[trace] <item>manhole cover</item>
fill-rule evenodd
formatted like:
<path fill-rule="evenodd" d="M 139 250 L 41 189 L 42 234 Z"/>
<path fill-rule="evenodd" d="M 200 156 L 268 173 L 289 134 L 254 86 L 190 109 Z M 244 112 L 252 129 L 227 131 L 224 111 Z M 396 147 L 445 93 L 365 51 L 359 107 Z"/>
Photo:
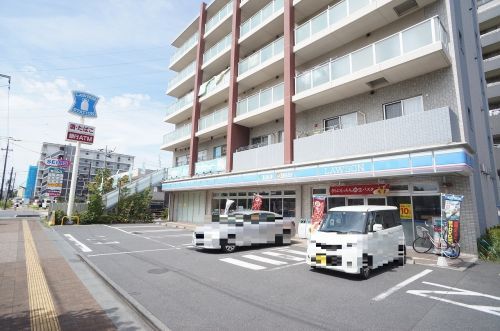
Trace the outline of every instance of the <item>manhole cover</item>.
<path fill-rule="evenodd" d="M 168 272 L 170 270 L 162 268 L 157 268 L 159 269 L 152 269 L 148 270 L 148 273 L 153 274 L 163 274 Z"/>

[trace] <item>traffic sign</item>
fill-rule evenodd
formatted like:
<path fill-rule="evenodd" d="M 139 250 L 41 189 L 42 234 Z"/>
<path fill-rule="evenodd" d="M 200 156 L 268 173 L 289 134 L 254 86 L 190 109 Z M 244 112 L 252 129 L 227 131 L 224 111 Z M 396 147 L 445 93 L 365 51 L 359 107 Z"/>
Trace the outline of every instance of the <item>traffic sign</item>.
<path fill-rule="evenodd" d="M 75 123 L 69 122 L 67 130 L 66 139 L 68 141 L 81 142 L 85 144 L 93 144 L 94 141 L 95 127 L 90 126 L 82 124 Z"/>

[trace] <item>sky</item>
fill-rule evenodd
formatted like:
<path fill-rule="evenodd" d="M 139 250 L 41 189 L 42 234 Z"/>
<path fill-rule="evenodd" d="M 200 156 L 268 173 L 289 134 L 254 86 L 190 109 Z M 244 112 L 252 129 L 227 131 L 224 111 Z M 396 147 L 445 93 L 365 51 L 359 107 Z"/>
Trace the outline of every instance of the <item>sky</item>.
<path fill-rule="evenodd" d="M 21 141 L 12 141 L 6 169 L 8 174 L 12 165 L 16 174 L 16 187 L 25 183 L 29 165 L 36 165 L 43 142 L 67 144 L 65 137 L 68 122 L 78 122 L 80 118 L 67 112 L 72 105 L 72 90 L 81 90 L 98 96 L 97 113 L 98 117 L 84 122 L 96 127 L 95 142 L 89 148 L 96 149 L 107 147 L 117 152 L 136 156 L 134 167 L 157 168 L 171 166 L 171 153 L 159 150 L 164 134 L 174 129 L 172 125 L 163 122 L 166 107 L 175 100 L 165 94 L 167 83 L 176 74 L 168 69 L 169 59 L 175 50 L 170 44 L 179 33 L 198 15 L 202 0 L 36 0 L 26 1 L 0 0 L 0 74 L 11 76 L 11 88 L 8 94 L 8 80 L 0 77 L 0 146 L 5 150 L 8 136 Z M 0 169 L 3 170 L 5 151 L 1 151 Z"/>

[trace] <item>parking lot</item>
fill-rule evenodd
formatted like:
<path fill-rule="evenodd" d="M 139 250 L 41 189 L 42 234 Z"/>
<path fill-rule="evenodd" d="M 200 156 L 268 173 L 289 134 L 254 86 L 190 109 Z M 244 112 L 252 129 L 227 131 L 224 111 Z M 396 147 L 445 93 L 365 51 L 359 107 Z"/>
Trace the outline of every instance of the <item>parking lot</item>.
<path fill-rule="evenodd" d="M 439 327 L 463 329 L 486 329 L 497 330 L 500 323 L 500 266 L 493 264 L 480 264 L 464 272 L 411 265 L 400 267 L 392 265 L 374 271 L 370 280 L 360 280 L 357 276 L 327 271 L 311 271 L 305 263 L 306 246 L 299 244 L 240 249 L 230 255 L 215 251 L 199 251 L 192 246 L 192 232 L 183 229 L 169 228 L 162 225 L 91 225 L 87 226 L 67 226 L 54 228 L 78 253 L 84 255 L 106 275 L 172 330 L 218 329 L 222 330 L 261 329 L 313 330 L 328 329 L 425 329 Z"/>

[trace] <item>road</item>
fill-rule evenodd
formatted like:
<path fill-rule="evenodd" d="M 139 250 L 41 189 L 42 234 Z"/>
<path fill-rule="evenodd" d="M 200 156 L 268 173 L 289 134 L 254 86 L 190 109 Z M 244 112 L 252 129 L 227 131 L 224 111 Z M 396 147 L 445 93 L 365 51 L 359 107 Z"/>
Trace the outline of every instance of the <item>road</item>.
<path fill-rule="evenodd" d="M 481 263 L 464 272 L 413 265 L 399 267 L 391 265 L 375 271 L 369 280 L 361 280 L 354 276 L 335 272 L 313 271 L 304 263 L 305 247 L 298 245 L 278 247 L 273 246 L 240 250 L 232 254 L 197 250 L 191 246 L 191 232 L 157 225 L 119 225 L 115 226 L 91 225 L 55 227 L 55 231 L 65 238 L 77 252 L 84 255 L 117 284 L 132 296 L 172 330 L 232 330 L 279 329 L 296 330 L 377 329 L 404 330 L 438 328 L 498 330 L 500 325 L 500 264 Z"/>
<path fill-rule="evenodd" d="M 37 217 L 39 216 L 39 212 L 35 210 L 32 210 L 28 208 L 24 207 L 20 207 L 16 209 L 18 210 L 10 209 L 5 209 L 7 210 L 0 209 L 0 219 L 7 219 L 19 217 Z M 3 208 L 3 203 L 1 205 Z"/>

